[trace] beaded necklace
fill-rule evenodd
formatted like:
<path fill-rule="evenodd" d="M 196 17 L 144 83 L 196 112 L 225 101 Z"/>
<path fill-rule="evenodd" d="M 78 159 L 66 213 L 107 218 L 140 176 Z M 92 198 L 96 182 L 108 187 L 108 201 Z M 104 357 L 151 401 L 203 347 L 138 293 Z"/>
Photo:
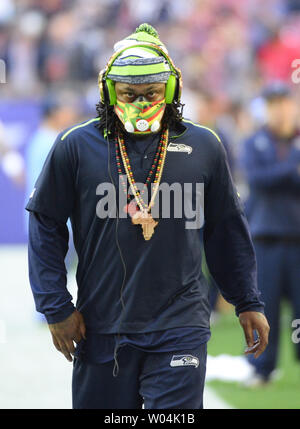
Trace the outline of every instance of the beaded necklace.
<path fill-rule="evenodd" d="M 152 216 L 149 212 L 154 203 L 155 198 L 158 191 L 164 166 L 167 149 L 168 139 L 168 129 L 164 129 L 162 133 L 153 163 L 149 172 L 143 188 L 140 192 L 134 178 L 122 133 L 118 133 L 118 139 L 115 144 L 116 152 L 117 169 L 120 176 L 123 189 L 127 196 L 127 200 L 131 202 L 123 208 L 131 215 L 133 225 L 134 224 L 140 224 L 142 227 L 145 240 L 149 240 L 152 236 L 154 232 L 154 228 L 159 222 L 154 220 Z M 155 170 L 154 182 L 150 203 L 147 206 L 142 197 L 151 179 Z M 127 186 L 122 176 L 121 159 L 134 197 L 132 201 L 130 201 L 131 196 L 127 192 Z"/>

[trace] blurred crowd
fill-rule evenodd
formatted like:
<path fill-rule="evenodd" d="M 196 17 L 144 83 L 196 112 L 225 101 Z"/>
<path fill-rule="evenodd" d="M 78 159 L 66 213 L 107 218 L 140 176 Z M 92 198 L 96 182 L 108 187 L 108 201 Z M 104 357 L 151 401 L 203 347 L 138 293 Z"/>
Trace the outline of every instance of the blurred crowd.
<path fill-rule="evenodd" d="M 97 74 L 111 55 L 114 43 L 128 35 L 142 22 L 148 22 L 156 27 L 176 65 L 182 69 L 184 81 L 183 99 L 186 105 L 184 113 L 186 117 L 217 129 L 231 141 L 233 159 L 238 155 L 240 141 L 264 120 L 264 106 L 259 97 L 262 87 L 270 81 L 279 79 L 291 83 L 292 61 L 300 57 L 300 0 L 294 0 L 190 0 L 0 0 L 0 57 L 6 64 L 6 84 L 1 86 L 2 99 L 34 99 L 41 103 L 41 111 L 45 100 L 61 99 L 63 91 L 72 95 L 72 102 L 79 119 L 93 116 L 98 99 Z M 294 84 L 294 92 L 300 94 L 298 86 Z"/>
<path fill-rule="evenodd" d="M 0 57 L 7 65 L 7 84 L 1 88 L 5 96 L 40 96 L 50 88 L 75 88 L 88 101 L 93 97 L 97 73 L 111 55 L 113 44 L 127 35 L 142 22 L 149 22 L 157 28 L 161 38 L 165 42 L 174 61 L 182 70 L 186 89 L 209 91 L 223 103 L 246 101 L 258 92 L 262 84 L 273 79 L 291 80 L 291 61 L 299 57 L 300 41 L 300 2 L 296 0 L 243 0 L 143 0 L 1 0 L 0 11 Z"/>
<path fill-rule="evenodd" d="M 249 125 L 243 114 L 243 106 L 255 97 L 266 82 L 276 79 L 291 81 L 291 62 L 300 56 L 300 0 L 294 0 L 195 0 L 31 0 L 1 0 L 0 11 L 0 57 L 6 63 L 6 84 L 1 86 L 2 97 L 29 97 L 42 98 L 67 88 L 75 92 L 80 101 L 82 109 L 87 115 L 93 112 L 98 96 L 96 81 L 98 72 L 106 63 L 111 54 L 114 43 L 129 34 L 142 22 L 149 22 L 157 28 L 161 38 L 165 42 L 174 61 L 182 69 L 184 80 L 184 92 L 187 102 L 186 114 L 196 120 L 202 120 L 201 115 L 205 115 L 206 105 L 213 107 L 209 118 L 202 118 L 212 123 L 227 115 L 225 122 L 229 128 L 235 123 L 237 132 L 248 132 Z M 260 106 L 254 106 L 253 118 L 262 114 Z"/>

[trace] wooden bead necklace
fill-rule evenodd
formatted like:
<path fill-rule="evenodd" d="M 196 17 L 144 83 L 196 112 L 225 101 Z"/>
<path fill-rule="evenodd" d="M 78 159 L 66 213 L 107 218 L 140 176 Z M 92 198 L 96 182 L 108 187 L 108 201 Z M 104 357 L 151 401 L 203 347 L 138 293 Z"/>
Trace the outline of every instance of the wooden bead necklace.
<path fill-rule="evenodd" d="M 140 224 L 142 227 L 145 240 L 149 240 L 152 236 L 154 232 L 154 229 L 158 222 L 154 220 L 152 216 L 149 212 L 154 203 L 155 198 L 158 191 L 164 166 L 167 149 L 168 139 L 168 129 L 164 129 L 162 133 L 155 157 L 143 188 L 140 192 L 136 184 L 132 171 L 124 140 L 122 133 L 118 133 L 118 139 L 115 144 L 116 152 L 116 159 L 118 172 L 121 178 L 123 189 L 127 196 L 127 200 L 131 202 L 123 208 L 131 215 L 133 225 L 134 224 Z M 142 195 L 145 191 L 150 183 L 153 176 L 155 170 L 155 175 L 153 180 L 154 186 L 153 186 L 151 199 L 148 205 L 143 200 Z M 122 176 L 121 159 L 122 159 L 127 178 L 134 196 L 133 200 L 130 201 L 131 196 L 127 192 L 127 185 Z"/>

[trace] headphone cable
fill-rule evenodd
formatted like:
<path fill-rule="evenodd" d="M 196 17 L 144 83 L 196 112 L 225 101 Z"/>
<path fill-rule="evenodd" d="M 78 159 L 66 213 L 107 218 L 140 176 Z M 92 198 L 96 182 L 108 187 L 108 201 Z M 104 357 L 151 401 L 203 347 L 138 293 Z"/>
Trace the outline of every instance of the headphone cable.
<path fill-rule="evenodd" d="M 116 200 L 116 215 L 117 213 L 115 228 L 115 239 L 116 243 L 120 256 L 123 267 L 124 272 L 123 279 L 120 291 L 120 300 L 122 308 L 120 317 L 119 328 L 117 334 L 117 340 L 119 340 L 120 336 L 120 330 L 125 309 L 125 305 L 123 297 L 123 290 L 125 285 L 125 281 L 127 272 L 126 264 L 123 255 L 120 245 L 118 236 L 119 216 L 119 212 L 117 202 L 117 197 Z M 107 106 L 106 108 L 106 128 L 107 154 L 107 168 L 110 180 L 116 191 L 116 187 L 112 175 L 111 169 L 110 148 L 110 144 L 108 134 L 108 119 Z M 113 370 L 113 376 L 116 377 L 119 371 L 119 367 L 117 359 L 117 353 L 119 345 L 117 341 L 115 347 L 114 352 L 114 356 L 115 364 Z"/>

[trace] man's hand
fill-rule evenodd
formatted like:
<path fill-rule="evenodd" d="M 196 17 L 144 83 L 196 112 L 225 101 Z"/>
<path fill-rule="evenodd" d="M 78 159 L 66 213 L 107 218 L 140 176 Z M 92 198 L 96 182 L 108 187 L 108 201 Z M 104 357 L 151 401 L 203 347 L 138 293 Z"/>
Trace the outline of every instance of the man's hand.
<path fill-rule="evenodd" d="M 266 318 L 262 313 L 253 311 L 248 311 L 240 313 L 239 318 L 240 323 L 244 331 L 245 336 L 247 345 L 248 346 L 245 351 L 245 354 L 254 353 L 254 357 L 257 358 L 261 355 L 267 346 L 268 342 L 268 337 L 270 328 L 268 322 Z M 254 342 L 254 330 L 256 330 L 258 335 L 258 342 Z"/>
<path fill-rule="evenodd" d="M 78 344 L 82 338 L 86 339 L 85 334 L 85 326 L 82 314 L 76 310 L 75 310 L 68 318 L 59 323 L 49 324 L 49 328 L 52 335 L 53 342 L 57 350 L 63 353 L 67 360 L 71 362 L 73 361 L 71 354 L 74 354 L 75 350 L 73 341 Z"/>

